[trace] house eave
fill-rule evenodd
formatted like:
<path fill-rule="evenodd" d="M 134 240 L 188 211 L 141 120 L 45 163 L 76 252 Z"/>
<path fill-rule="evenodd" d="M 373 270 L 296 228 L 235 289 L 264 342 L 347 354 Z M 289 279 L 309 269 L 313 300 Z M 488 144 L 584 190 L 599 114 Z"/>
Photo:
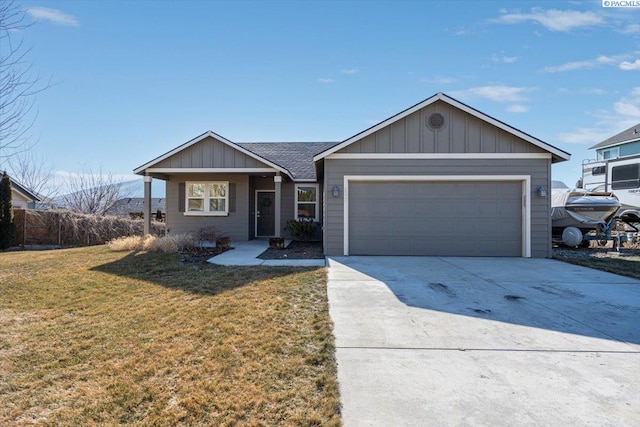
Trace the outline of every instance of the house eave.
<path fill-rule="evenodd" d="M 209 137 L 213 138 L 229 146 L 242 153 L 263 163 L 293 179 L 289 171 L 274 163 L 215 133 L 211 131 L 207 131 L 199 136 L 152 160 L 132 171 L 136 174 L 143 175 L 146 173 L 150 173 L 152 166 L 193 145 Z"/>
<path fill-rule="evenodd" d="M 431 97 L 355 135 L 347 139 L 341 143 L 313 157 L 314 162 L 316 162 L 384 128 L 437 101 L 441 101 L 460 109 L 471 115 L 491 124 L 552 154 L 552 163 L 570 160 L 570 154 L 521 131 L 506 124 L 440 92 Z"/>
<path fill-rule="evenodd" d="M 618 146 L 640 141 L 640 138 L 631 138 L 633 139 L 625 140 L 626 141 L 613 142 L 609 144 L 605 145 L 599 145 L 600 143 L 593 146 L 588 149 L 594 149 L 599 150 L 606 149 Z"/>

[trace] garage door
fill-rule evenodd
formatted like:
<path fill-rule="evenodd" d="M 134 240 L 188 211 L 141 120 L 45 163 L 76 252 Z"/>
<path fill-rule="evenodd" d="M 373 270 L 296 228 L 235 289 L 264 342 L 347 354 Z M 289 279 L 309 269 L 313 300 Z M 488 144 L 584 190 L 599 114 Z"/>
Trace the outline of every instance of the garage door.
<path fill-rule="evenodd" d="M 353 182 L 349 184 L 349 255 L 418 255 L 441 256 L 522 256 L 522 210 L 521 203 L 522 185 L 519 181 L 484 182 Z"/>

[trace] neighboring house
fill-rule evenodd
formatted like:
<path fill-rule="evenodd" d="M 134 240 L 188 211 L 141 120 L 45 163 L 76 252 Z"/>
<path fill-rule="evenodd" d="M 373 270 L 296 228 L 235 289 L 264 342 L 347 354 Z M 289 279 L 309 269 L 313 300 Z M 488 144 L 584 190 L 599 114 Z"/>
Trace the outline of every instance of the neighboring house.
<path fill-rule="evenodd" d="M 596 160 L 585 160 L 582 164 L 582 176 L 576 185 L 590 191 L 596 191 L 613 192 L 621 203 L 621 207 L 617 214 L 626 223 L 636 223 L 640 221 L 640 123 L 639 123 L 589 148 L 596 150 Z"/>
<path fill-rule="evenodd" d="M 14 209 L 36 209 L 36 203 L 41 202 L 41 198 L 37 195 L 30 191 L 20 184 L 11 179 L 12 201 L 12 205 Z"/>
<path fill-rule="evenodd" d="M 596 160 L 608 160 L 623 157 L 627 157 L 636 155 L 640 155 L 640 123 L 639 123 L 611 137 L 589 148 L 596 150 Z"/>
<path fill-rule="evenodd" d="M 144 211 L 144 198 L 138 197 L 126 197 L 118 200 L 104 213 L 108 215 L 131 217 L 131 215 L 142 214 Z M 151 212 L 154 219 L 159 209 L 162 214 L 166 213 L 166 198 L 151 198 Z"/>
<path fill-rule="evenodd" d="M 166 181 L 167 213 L 167 230 L 170 234 L 188 232 L 207 225 L 214 225 L 238 241 L 285 234 L 284 225 L 289 219 L 308 218 L 320 223 L 325 255 L 415 255 L 549 257 L 551 253 L 550 186 L 552 163 L 569 160 L 569 154 L 472 108 L 442 93 L 437 94 L 342 142 L 286 143 L 234 143 L 212 132 L 205 133 L 134 170 L 145 177 L 145 198 L 149 201 L 152 177 Z"/>

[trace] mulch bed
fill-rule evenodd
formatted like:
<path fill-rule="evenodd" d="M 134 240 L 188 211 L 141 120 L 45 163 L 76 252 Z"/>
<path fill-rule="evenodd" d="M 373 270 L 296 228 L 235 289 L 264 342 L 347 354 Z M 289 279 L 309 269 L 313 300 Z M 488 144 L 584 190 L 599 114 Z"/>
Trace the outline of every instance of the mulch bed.
<path fill-rule="evenodd" d="M 217 247 L 204 247 L 202 248 L 193 248 L 180 252 L 182 256 L 181 261 L 183 263 L 205 263 L 211 258 L 233 248 L 224 249 Z"/>
<path fill-rule="evenodd" d="M 275 249 L 269 248 L 257 257 L 263 259 L 324 259 L 323 248 L 321 242 L 308 242 L 292 241 L 285 249 Z"/>

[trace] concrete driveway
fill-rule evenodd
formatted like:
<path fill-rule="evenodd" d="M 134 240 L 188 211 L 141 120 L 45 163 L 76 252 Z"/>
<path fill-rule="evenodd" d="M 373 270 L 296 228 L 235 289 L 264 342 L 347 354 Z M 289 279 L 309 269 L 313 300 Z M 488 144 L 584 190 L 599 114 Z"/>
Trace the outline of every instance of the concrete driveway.
<path fill-rule="evenodd" d="M 339 381 L 345 426 L 426 426 L 430 425 L 509 426 L 537 425 L 552 426 L 583 425 L 640 426 L 640 281 L 546 259 L 450 258 L 418 257 L 335 257 L 328 260 L 329 274 L 328 292 L 331 316 L 335 325 Z"/>

